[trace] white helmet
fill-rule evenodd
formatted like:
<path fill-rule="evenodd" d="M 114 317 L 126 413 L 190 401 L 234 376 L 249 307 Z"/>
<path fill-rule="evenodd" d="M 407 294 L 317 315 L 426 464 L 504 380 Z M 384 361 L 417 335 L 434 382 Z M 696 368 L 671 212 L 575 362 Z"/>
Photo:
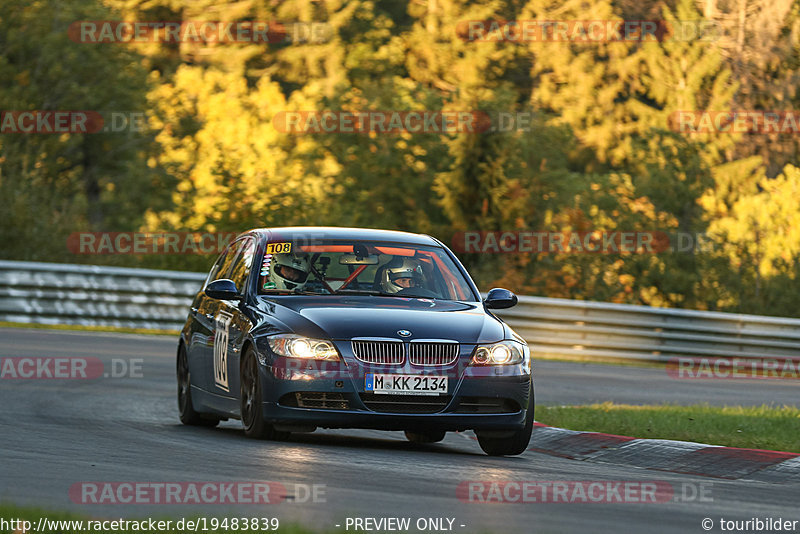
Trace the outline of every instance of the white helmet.
<path fill-rule="evenodd" d="M 274 288 L 284 290 L 302 290 L 305 286 L 310 269 L 307 257 L 296 256 L 292 254 L 274 254 L 268 266 L 269 275 L 269 280 L 274 283 Z"/>
<path fill-rule="evenodd" d="M 410 287 L 421 287 L 424 282 L 424 276 L 422 268 L 416 260 L 409 258 L 397 257 L 386 264 L 381 275 L 380 285 L 383 292 L 393 294 Z M 405 285 L 410 282 L 405 282 L 397 283 L 399 279 L 410 279 L 412 285 Z"/>

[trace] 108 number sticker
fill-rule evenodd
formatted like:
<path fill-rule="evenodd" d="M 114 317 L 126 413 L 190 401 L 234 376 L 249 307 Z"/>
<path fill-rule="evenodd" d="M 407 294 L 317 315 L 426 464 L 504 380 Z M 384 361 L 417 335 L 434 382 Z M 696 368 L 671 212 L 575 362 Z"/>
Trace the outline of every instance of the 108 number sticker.
<path fill-rule="evenodd" d="M 287 253 L 291 252 L 292 246 L 292 242 L 285 242 L 281 243 L 267 243 L 265 254 L 276 254 Z"/>

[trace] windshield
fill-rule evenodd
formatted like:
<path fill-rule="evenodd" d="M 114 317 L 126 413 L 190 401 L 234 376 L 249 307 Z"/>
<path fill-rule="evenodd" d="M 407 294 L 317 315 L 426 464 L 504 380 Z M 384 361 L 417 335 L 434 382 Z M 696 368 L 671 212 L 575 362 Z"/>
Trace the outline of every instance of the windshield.
<path fill-rule="evenodd" d="M 258 286 L 261 294 L 289 293 L 298 294 L 353 294 L 457 300 L 475 302 L 476 297 L 461 272 L 443 249 L 439 247 L 373 242 L 346 242 L 338 241 L 301 245 L 288 243 L 268 243 L 261 264 Z"/>

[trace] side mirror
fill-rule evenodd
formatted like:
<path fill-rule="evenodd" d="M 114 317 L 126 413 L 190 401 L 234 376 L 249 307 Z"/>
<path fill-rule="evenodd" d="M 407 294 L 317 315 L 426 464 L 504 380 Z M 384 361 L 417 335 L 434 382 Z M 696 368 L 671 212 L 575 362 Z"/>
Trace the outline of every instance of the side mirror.
<path fill-rule="evenodd" d="M 221 300 L 238 300 L 242 298 L 238 291 L 234 282 L 229 279 L 218 279 L 208 284 L 205 289 L 204 293 L 209 297 Z"/>
<path fill-rule="evenodd" d="M 512 292 L 506 289 L 500 288 L 494 288 L 489 291 L 485 300 L 483 301 L 487 309 L 503 309 L 512 307 L 516 305 L 518 301 L 517 296 Z"/>

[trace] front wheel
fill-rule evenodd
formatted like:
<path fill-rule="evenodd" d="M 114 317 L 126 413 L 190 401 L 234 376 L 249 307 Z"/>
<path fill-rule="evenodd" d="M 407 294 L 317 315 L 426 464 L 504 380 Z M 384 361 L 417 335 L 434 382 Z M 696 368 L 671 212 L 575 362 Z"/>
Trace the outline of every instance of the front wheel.
<path fill-rule="evenodd" d="M 527 448 L 531 438 L 534 419 L 534 392 L 531 384 L 528 408 L 526 414 L 525 424 L 523 428 L 504 438 L 488 437 L 482 437 L 480 432 L 476 433 L 481 448 L 487 455 L 494 456 L 509 456 L 522 454 Z"/>
<path fill-rule="evenodd" d="M 186 348 L 182 343 L 179 348 L 176 367 L 178 387 L 178 398 L 179 416 L 182 423 L 186 425 L 213 427 L 219 423 L 220 419 L 209 416 L 204 416 L 194 410 L 191 394 L 191 377 L 188 364 L 188 358 Z"/>
<path fill-rule="evenodd" d="M 249 347 L 243 358 L 241 370 L 240 392 L 241 406 L 241 415 L 245 436 L 256 439 L 287 440 L 291 433 L 275 430 L 274 426 L 266 422 L 261 411 L 262 399 L 262 388 L 257 359 L 253 347 Z"/>

